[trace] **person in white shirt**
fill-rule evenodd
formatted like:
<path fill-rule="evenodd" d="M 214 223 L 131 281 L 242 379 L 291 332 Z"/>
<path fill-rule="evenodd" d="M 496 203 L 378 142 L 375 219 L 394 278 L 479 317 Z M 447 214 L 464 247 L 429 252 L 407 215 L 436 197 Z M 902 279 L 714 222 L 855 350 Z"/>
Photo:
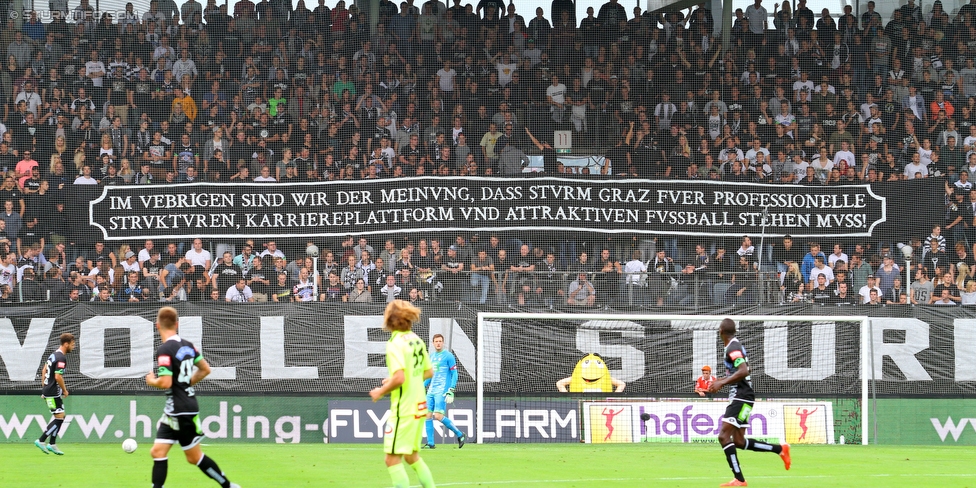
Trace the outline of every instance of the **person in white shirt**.
<path fill-rule="evenodd" d="M 832 283 L 834 280 L 834 275 L 833 270 L 829 267 L 827 267 L 823 256 L 817 256 L 815 259 L 815 264 L 810 273 L 809 280 L 809 284 L 812 286 L 816 286 L 816 281 L 818 276 L 823 275 L 826 277 L 828 283 Z"/>
<path fill-rule="evenodd" d="M 867 278 L 867 284 L 861 287 L 858 294 L 862 297 L 862 303 L 866 304 L 870 303 L 871 297 L 871 290 L 875 291 L 877 296 L 881 296 L 882 294 L 881 290 L 877 285 L 877 278 L 873 275 L 869 275 Z"/>
<path fill-rule="evenodd" d="M 547 101 L 550 106 L 550 110 L 553 120 L 558 123 L 562 122 L 564 118 L 566 110 L 565 103 L 565 95 L 567 90 L 565 85 L 559 82 L 558 76 L 553 75 L 551 85 L 546 88 L 546 93 Z"/>
<path fill-rule="evenodd" d="M 277 249 L 275 241 L 268 241 L 265 246 L 266 249 L 259 254 L 263 258 L 270 256 L 273 258 L 280 258 L 285 259 L 285 254 L 281 250 Z"/>
<path fill-rule="evenodd" d="M 185 258 L 193 267 L 191 274 L 195 276 L 203 275 L 204 278 L 206 278 L 205 274 L 211 269 L 212 259 L 211 253 L 207 250 L 203 249 L 203 244 L 201 239 L 198 238 L 193 240 L 193 247 L 185 253 Z"/>
<path fill-rule="evenodd" d="M 254 182 L 276 182 L 277 180 L 271 176 L 271 172 L 270 167 L 265 165 L 261 169 L 260 175 L 253 179 Z"/>
<path fill-rule="evenodd" d="M 833 161 L 834 165 L 839 165 L 841 161 L 845 161 L 849 167 L 856 167 L 856 158 L 854 154 L 850 149 L 848 141 L 842 141 L 840 150 L 835 153 Z"/>
<path fill-rule="evenodd" d="M 457 76 L 457 72 L 451 66 L 451 60 L 444 60 L 443 66 L 436 74 L 438 81 L 438 85 L 441 91 L 449 95 L 453 95 L 455 91 L 455 80 Z"/>
<path fill-rule="evenodd" d="M 795 102 L 812 102 L 812 94 L 815 88 L 813 81 L 808 79 L 808 71 L 802 71 L 800 75 L 800 79 L 793 83 L 793 88 L 795 95 Z"/>
<path fill-rule="evenodd" d="M 255 301 L 251 288 L 246 284 L 246 280 L 244 277 L 240 277 L 237 281 L 236 285 L 229 287 L 225 295 L 225 300 L 229 302 L 236 302 L 243 303 Z"/>
<path fill-rule="evenodd" d="M 76 177 L 73 184 L 97 185 L 98 181 L 91 176 L 91 166 L 85 165 L 82 169 L 82 174 Z"/>
<path fill-rule="evenodd" d="M 106 69 L 104 63 L 99 58 L 99 54 L 97 50 L 93 50 L 91 53 L 91 60 L 85 63 L 87 77 L 92 80 L 93 86 L 98 87 L 103 87 L 103 80 L 106 74 Z"/>
<path fill-rule="evenodd" d="M 795 178 L 793 179 L 797 182 L 801 181 L 802 179 L 806 177 L 806 171 L 810 164 L 804 160 L 800 154 L 794 155 L 793 168 Z"/>
<path fill-rule="evenodd" d="M 642 255 L 640 250 L 633 250 L 631 260 L 626 263 L 624 267 L 625 282 L 629 285 L 638 285 L 646 278 L 647 266 L 641 259 Z"/>
<path fill-rule="evenodd" d="M 141 267 L 137 259 L 137 255 L 133 251 L 129 250 L 124 255 L 124 260 L 121 264 L 122 268 L 126 273 L 133 272 L 141 272 Z"/>
<path fill-rule="evenodd" d="M 188 49 L 182 49 L 180 58 L 172 64 L 171 70 L 175 80 L 182 80 L 184 75 L 190 75 L 192 81 L 196 80 L 199 74 L 194 61 L 190 58 Z"/>
<path fill-rule="evenodd" d="M 22 101 L 24 101 L 27 106 L 27 110 L 31 112 L 36 116 L 38 116 L 38 108 L 41 103 L 41 98 L 39 94 L 34 91 L 34 86 L 32 82 L 28 81 L 24 83 L 23 90 L 19 93 L 15 99 L 15 105 Z"/>
<path fill-rule="evenodd" d="M 770 156 L 769 150 L 761 145 L 761 140 L 758 138 L 754 138 L 752 147 L 747 151 L 744 156 L 749 162 L 750 166 L 754 167 L 756 166 L 757 154 L 761 153 L 765 155 L 765 160 L 769 160 Z"/>
<path fill-rule="evenodd" d="M 970 126 L 970 132 L 968 136 L 963 140 L 963 150 L 967 152 L 967 155 L 976 153 L 976 124 Z"/>
<path fill-rule="evenodd" d="M 828 263 L 830 268 L 835 268 L 835 266 L 838 261 L 842 261 L 845 263 L 850 263 L 849 258 L 847 254 L 843 252 L 842 244 L 836 243 L 834 246 L 834 252 L 828 256 Z"/>
<path fill-rule="evenodd" d="M 919 154 L 915 152 L 912 156 L 912 162 L 906 165 L 904 171 L 904 175 L 909 179 L 914 179 L 918 173 L 923 177 L 928 176 L 928 171 L 927 166 L 921 163 Z"/>
<path fill-rule="evenodd" d="M 381 295 L 385 297 L 385 301 L 388 303 L 398 299 L 398 298 L 402 292 L 402 288 L 396 285 L 396 276 L 391 274 L 387 276 L 386 283 L 380 290 Z"/>
<path fill-rule="evenodd" d="M 138 252 L 138 261 L 141 265 L 150 259 L 154 248 L 154 242 L 151 240 L 146 240 L 144 244 L 144 248 Z"/>

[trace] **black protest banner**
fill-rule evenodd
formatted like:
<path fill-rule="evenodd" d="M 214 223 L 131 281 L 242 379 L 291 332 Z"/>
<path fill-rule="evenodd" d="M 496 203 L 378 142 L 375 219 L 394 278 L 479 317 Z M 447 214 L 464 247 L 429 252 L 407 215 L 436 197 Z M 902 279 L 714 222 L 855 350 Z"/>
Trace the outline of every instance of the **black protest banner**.
<path fill-rule="evenodd" d="M 976 310 L 967 307 L 907 306 L 872 307 L 737 307 L 734 313 L 782 315 L 772 322 L 739 321 L 739 339 L 748 347 L 754 388 L 762 395 L 815 397 L 819 395 L 858 396 L 861 390 L 862 341 L 860 324 L 831 316 L 863 313 L 873 316 L 871 346 L 878 395 L 972 396 L 976 387 Z M 600 354 L 612 376 L 627 383 L 626 392 L 642 395 L 682 396 L 691 394 L 692 380 L 702 364 L 720 360 L 717 322 L 704 324 L 699 317 L 723 310 L 704 310 L 685 321 L 654 318 L 627 320 L 588 319 L 585 311 L 577 308 L 572 319 L 520 318 L 485 318 L 480 338 L 477 325 L 480 307 L 428 302 L 414 331 L 427 341 L 437 332 L 451 338 L 448 346 L 457 357 L 459 376 L 458 391 L 469 393 L 476 390 L 476 371 L 481 370 L 486 397 L 499 400 L 514 395 L 557 395 L 560 380 L 573 377 L 577 364 L 590 353 Z M 180 335 L 198 346 L 213 371 L 196 389 L 207 393 L 365 394 L 388 375 L 384 359 L 388 333 L 383 331 L 383 304 L 241 304 L 221 302 L 175 303 L 180 313 Z M 149 391 L 143 376 L 154 367 L 159 338 L 153 325 L 158 303 L 123 304 L 63 303 L 5 307 L 0 323 L 0 394 L 37 393 L 40 365 L 57 346 L 60 333 L 69 332 L 78 337 L 78 347 L 70 356 L 64 380 L 73 392 L 116 392 Z M 822 316 L 817 322 L 790 321 L 791 313 Z"/>
<path fill-rule="evenodd" d="M 203 238 L 300 237 L 403 233 L 427 231 L 576 231 L 605 233 L 725 236 L 755 234 L 821 237 L 874 236 L 879 228 L 908 229 L 931 212 L 941 212 L 942 180 L 879 185 L 809 186 L 687 181 L 615 180 L 546 178 L 419 177 L 398 179 L 284 184 L 209 184 L 106 187 L 89 205 L 89 222 L 109 240 L 195 236 Z M 904 208 L 905 199 L 918 206 Z"/>

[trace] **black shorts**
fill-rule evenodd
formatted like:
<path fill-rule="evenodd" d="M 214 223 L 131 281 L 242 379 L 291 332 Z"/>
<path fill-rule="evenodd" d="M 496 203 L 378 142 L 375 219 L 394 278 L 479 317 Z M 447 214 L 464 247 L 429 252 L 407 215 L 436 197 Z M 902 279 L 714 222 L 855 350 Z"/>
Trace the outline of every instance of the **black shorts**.
<path fill-rule="evenodd" d="M 752 401 L 745 401 L 736 399 L 731 401 L 722 418 L 723 422 L 730 424 L 738 428 L 745 428 L 749 425 L 748 421 L 753 407 Z"/>
<path fill-rule="evenodd" d="M 63 402 L 63 398 L 59 396 L 57 397 L 43 397 L 48 407 L 52 414 L 59 414 L 64 413 Z"/>
<path fill-rule="evenodd" d="M 200 443 L 204 437 L 199 417 L 199 415 L 170 416 L 164 414 L 157 424 L 157 433 L 154 443 L 167 444 L 174 444 L 179 443 L 184 450 L 188 450 Z"/>

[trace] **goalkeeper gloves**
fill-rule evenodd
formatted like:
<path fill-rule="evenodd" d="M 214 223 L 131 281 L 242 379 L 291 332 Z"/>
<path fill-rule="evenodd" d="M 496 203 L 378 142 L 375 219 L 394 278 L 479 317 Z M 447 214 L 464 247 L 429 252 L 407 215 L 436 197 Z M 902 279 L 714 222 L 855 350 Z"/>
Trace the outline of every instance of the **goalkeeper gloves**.
<path fill-rule="evenodd" d="M 452 404 L 454 400 L 454 389 L 453 388 L 449 389 L 445 395 L 445 403 L 450 404 Z"/>

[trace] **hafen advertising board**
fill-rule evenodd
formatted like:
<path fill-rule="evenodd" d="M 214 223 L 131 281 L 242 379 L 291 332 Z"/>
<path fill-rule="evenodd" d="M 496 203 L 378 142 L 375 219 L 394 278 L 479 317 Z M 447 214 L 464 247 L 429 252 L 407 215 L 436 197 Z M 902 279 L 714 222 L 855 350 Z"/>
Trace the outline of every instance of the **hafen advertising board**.
<path fill-rule="evenodd" d="M 682 443 L 717 442 L 717 437 L 722 425 L 721 419 L 727 406 L 728 402 L 706 401 L 609 402 L 583 402 L 582 413 L 584 441 L 590 443 L 671 442 Z M 833 407 L 830 402 L 802 402 L 757 402 L 752 410 L 746 434 L 753 438 L 793 444 L 834 444 L 834 428 Z M 640 420 L 643 414 L 650 418 L 646 421 Z"/>

